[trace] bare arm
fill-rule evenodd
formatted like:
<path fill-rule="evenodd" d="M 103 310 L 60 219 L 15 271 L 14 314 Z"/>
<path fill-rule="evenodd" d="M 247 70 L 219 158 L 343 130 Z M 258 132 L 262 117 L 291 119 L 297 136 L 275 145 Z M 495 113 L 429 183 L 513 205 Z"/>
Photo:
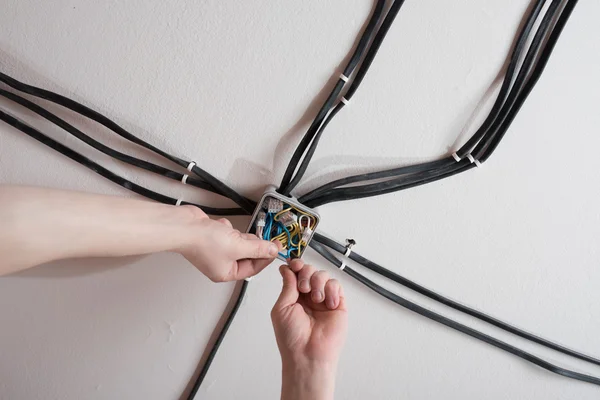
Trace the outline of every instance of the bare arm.
<path fill-rule="evenodd" d="M 338 281 L 330 278 L 326 271 L 317 271 L 313 266 L 304 264 L 302 260 L 297 259 L 290 262 L 289 266 L 281 266 L 280 270 L 283 280 L 283 286 L 280 296 L 272 310 L 271 315 L 275 333 L 282 360 L 282 385 L 281 400 L 334 400 L 335 380 L 338 361 L 344 343 L 347 330 L 347 310 L 343 289 Z"/>
<path fill-rule="evenodd" d="M 180 252 L 201 271 L 214 281 L 236 280 L 254 275 L 268 265 L 278 250 L 276 245 L 251 237 L 233 229 L 227 220 L 212 221 L 200 210 L 192 206 L 177 207 L 138 200 L 48 189 L 14 186 L 0 186 L 0 275 L 11 273 L 54 260 L 77 257 L 138 255 L 166 251 Z"/>

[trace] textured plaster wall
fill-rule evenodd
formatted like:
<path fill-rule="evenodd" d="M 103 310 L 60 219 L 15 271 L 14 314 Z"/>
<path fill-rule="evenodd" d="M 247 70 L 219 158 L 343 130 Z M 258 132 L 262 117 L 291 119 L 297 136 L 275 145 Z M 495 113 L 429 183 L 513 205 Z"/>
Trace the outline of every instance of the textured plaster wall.
<path fill-rule="evenodd" d="M 5 0 L 0 15 L 0 69 L 27 82 L 64 93 L 106 113 L 134 133 L 171 152 L 197 160 L 205 168 L 243 192 L 257 197 L 265 185 L 279 181 L 290 154 L 353 44 L 374 1 L 145 1 Z M 439 183 L 388 196 L 321 207 L 322 229 L 336 238 L 355 237 L 360 252 L 426 286 L 558 342 L 600 357 L 600 251 L 599 157 L 600 95 L 599 1 L 582 1 L 577 7 L 543 77 L 493 157 L 484 167 Z M 188 382 L 233 290 L 233 285 L 213 285 L 177 255 L 159 254 L 151 257 L 65 261 L 0 279 L 0 399 L 178 399 Z M 446 1 L 407 1 L 354 101 L 328 128 L 300 192 L 351 171 L 365 171 L 437 157 L 455 148 L 463 128 L 500 70 L 528 1 L 474 0 Z M 598 399 L 600 389 L 557 377 L 390 304 L 342 276 L 350 307 L 350 334 L 339 372 L 338 399 Z M 280 365 L 268 314 L 280 287 L 279 275 L 271 268 L 252 283 L 247 298 L 201 390 L 199 399 L 272 399 L 278 397 Z M 125 196 L 133 195 L 0 123 L 0 182 L 35 185 Z M 94 153 L 60 131 L 10 105 L 16 114 L 63 142 L 144 185 L 172 195 L 216 205 L 228 202 L 129 168 Z M 513 338 L 399 288 L 394 290 L 428 307 L 575 369 L 600 375 L 599 370 Z M 49 106 L 105 143 L 154 159 L 95 125 Z M 313 255 L 307 258 L 327 267 Z M 243 228 L 245 219 L 234 219 Z"/>

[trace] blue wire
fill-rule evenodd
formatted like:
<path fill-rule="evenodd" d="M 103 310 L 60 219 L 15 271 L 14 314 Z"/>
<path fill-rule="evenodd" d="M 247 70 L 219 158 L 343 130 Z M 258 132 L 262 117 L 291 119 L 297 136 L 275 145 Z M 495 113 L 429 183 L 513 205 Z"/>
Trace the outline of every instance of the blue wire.
<path fill-rule="evenodd" d="M 269 242 L 271 238 L 272 218 L 270 213 L 267 214 L 267 215 L 265 227 L 265 231 L 263 235 L 263 239 L 265 240 L 269 240 Z"/>
<path fill-rule="evenodd" d="M 289 249 L 287 255 L 286 259 L 287 258 L 290 258 L 291 254 L 292 251 L 296 251 L 298 250 L 297 247 L 293 247 Z"/>

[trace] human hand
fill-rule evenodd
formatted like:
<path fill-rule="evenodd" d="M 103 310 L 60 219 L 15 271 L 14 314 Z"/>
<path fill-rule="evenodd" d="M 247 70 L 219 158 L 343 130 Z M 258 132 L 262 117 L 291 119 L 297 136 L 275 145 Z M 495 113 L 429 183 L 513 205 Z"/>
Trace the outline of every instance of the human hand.
<path fill-rule="evenodd" d="M 210 279 L 215 282 L 224 282 L 244 279 L 256 275 L 271 263 L 281 249 L 281 244 L 262 240 L 254 235 L 243 233 L 233 228 L 231 222 L 226 219 L 213 220 L 196 207 L 184 206 L 189 208 L 193 215 L 193 219 L 188 236 L 190 240 L 180 249 L 180 253 Z"/>
<path fill-rule="evenodd" d="M 336 369 L 340 353 L 344 343 L 347 329 L 347 311 L 342 287 L 336 279 L 330 279 L 328 272 L 316 271 L 314 267 L 304 264 L 302 260 L 297 259 L 290 262 L 289 266 L 284 265 L 279 268 L 283 279 L 283 286 L 281 294 L 271 312 L 271 316 L 282 360 L 283 371 L 282 382 L 282 400 L 322 399 L 333 399 Z"/>

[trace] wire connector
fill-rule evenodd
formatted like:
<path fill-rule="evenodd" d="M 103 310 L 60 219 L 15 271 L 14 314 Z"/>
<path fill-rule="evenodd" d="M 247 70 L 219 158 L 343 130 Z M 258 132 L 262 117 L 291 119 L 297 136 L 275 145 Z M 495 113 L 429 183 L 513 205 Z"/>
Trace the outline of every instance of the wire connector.
<path fill-rule="evenodd" d="M 297 222 L 297 216 L 290 211 L 286 211 L 278 217 L 279 222 L 281 222 L 284 226 L 289 227 Z"/>
<path fill-rule="evenodd" d="M 303 230 L 302 235 L 301 239 L 303 241 L 301 242 L 307 243 L 309 242 L 313 234 L 313 230 L 309 227 L 307 227 Z"/>
<path fill-rule="evenodd" d="M 256 227 L 265 227 L 266 225 L 266 214 L 265 212 L 261 210 L 258 214 L 257 217 Z"/>
<path fill-rule="evenodd" d="M 269 198 L 267 202 L 267 212 L 270 213 L 277 213 L 283 210 L 283 203 L 281 200 L 274 198 Z"/>

